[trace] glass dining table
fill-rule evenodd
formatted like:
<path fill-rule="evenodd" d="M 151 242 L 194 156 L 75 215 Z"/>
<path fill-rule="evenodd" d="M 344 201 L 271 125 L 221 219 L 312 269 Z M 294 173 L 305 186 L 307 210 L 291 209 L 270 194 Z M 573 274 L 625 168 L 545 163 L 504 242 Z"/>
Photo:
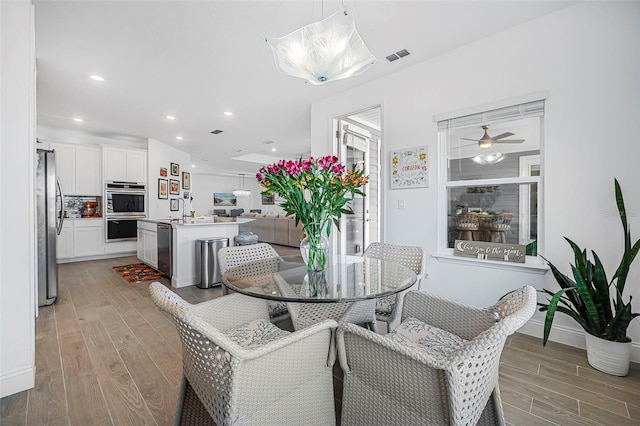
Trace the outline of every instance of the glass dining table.
<path fill-rule="evenodd" d="M 412 270 L 402 265 L 384 260 L 354 256 L 334 256 L 329 260 L 328 265 L 323 271 L 308 271 L 300 256 L 279 256 L 250 262 L 228 270 L 222 277 L 222 282 L 230 290 L 250 296 L 276 301 L 305 303 L 329 303 L 352 302 L 379 298 L 400 292 L 412 286 L 416 281 L 416 275 Z"/>

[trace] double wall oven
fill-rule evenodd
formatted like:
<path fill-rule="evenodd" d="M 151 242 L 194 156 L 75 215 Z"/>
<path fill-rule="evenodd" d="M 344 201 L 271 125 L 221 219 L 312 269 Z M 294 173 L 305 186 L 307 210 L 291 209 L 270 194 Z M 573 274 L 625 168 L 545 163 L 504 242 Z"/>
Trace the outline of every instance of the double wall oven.
<path fill-rule="evenodd" d="M 145 202 L 146 190 L 146 185 L 129 182 L 108 182 L 105 186 L 105 196 L 106 242 L 124 241 L 137 239 L 137 223 L 138 219 L 146 218 L 146 206 Z"/>

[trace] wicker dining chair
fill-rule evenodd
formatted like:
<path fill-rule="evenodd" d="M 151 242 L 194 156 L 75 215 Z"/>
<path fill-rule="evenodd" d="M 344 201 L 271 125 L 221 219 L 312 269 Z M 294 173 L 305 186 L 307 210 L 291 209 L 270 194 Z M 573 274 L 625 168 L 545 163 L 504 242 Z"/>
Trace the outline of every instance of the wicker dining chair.
<path fill-rule="evenodd" d="M 387 323 L 387 330 L 390 331 L 399 323 L 404 295 L 410 290 L 419 288 L 420 281 L 426 276 L 426 269 L 425 264 L 426 256 L 423 248 L 415 246 L 407 246 L 395 245 L 376 242 L 370 244 L 364 252 L 363 257 L 367 257 L 391 261 L 409 268 L 417 275 L 415 284 L 406 290 L 397 294 L 383 297 L 376 301 L 375 314 L 376 320 Z"/>
<path fill-rule="evenodd" d="M 338 355 L 343 372 L 342 422 L 346 425 L 392 424 L 413 425 L 484 425 L 505 424 L 498 384 L 500 356 L 507 337 L 529 320 L 536 309 L 536 290 L 529 285 L 512 292 L 490 307 L 482 309 L 449 300 L 425 292 L 411 291 L 405 296 L 401 324 L 391 333 L 383 336 L 349 324 L 339 324 L 337 332 Z"/>
<path fill-rule="evenodd" d="M 332 371 L 335 358 L 333 347 L 333 332 L 336 326 L 336 321 L 327 320 L 305 329 L 291 333 L 280 329 L 270 322 L 265 300 L 236 293 L 198 304 L 189 304 L 162 284 L 155 282 L 150 285 L 152 299 L 158 307 L 172 315 L 182 343 L 183 383 L 175 424 L 188 423 L 202 424 L 202 420 L 182 419 L 195 411 L 194 406 L 186 407 L 185 394 L 190 402 L 193 392 L 217 425 L 297 425 L 335 425 L 335 412 Z"/>
<path fill-rule="evenodd" d="M 266 243 L 260 243 L 249 245 L 226 247 L 221 248 L 218 252 L 218 260 L 222 275 L 230 269 L 240 267 L 244 264 L 251 263 L 260 260 L 266 260 L 270 259 L 274 262 L 263 262 L 261 264 L 267 274 L 277 272 L 277 263 L 281 258 L 272 246 Z M 269 301 L 268 304 L 270 318 L 273 323 L 278 323 L 291 317 L 290 316 L 286 304 L 282 302 L 273 301 Z M 228 289 L 223 284 L 223 294 L 228 294 Z M 255 271 L 255 264 L 250 267 Z"/>

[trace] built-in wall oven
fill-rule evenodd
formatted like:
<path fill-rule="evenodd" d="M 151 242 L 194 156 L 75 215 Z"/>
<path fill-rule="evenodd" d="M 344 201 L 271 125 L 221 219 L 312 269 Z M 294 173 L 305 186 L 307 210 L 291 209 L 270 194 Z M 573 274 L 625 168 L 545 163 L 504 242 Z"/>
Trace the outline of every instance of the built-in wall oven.
<path fill-rule="evenodd" d="M 105 203 L 104 203 L 106 223 L 106 242 L 133 240 L 137 240 L 137 220 L 146 218 L 146 206 L 145 202 L 146 190 L 146 185 L 129 182 L 107 182 L 105 188 Z"/>

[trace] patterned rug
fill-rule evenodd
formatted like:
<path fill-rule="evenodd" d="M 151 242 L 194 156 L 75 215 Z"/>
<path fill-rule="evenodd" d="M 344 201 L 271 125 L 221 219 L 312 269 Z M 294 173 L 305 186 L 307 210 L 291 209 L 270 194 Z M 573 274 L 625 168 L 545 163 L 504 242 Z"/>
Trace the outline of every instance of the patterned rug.
<path fill-rule="evenodd" d="M 134 284 L 138 284 L 144 281 L 154 280 L 158 280 L 164 276 L 160 273 L 142 263 L 138 264 L 132 264 L 121 266 L 113 267 L 114 271 L 118 272 L 124 279 L 130 283 Z"/>

